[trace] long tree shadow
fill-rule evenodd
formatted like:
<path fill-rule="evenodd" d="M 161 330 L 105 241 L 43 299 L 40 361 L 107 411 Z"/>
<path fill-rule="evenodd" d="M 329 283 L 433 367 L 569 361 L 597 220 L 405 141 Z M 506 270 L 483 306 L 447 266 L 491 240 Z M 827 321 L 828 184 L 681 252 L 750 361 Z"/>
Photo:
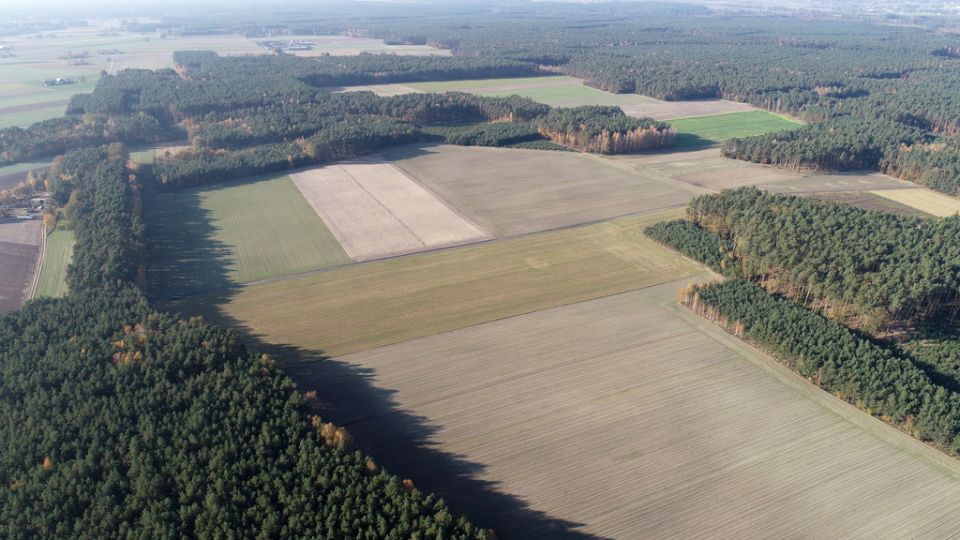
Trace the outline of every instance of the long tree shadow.
<path fill-rule="evenodd" d="M 251 334 L 242 322 L 228 316 L 223 309 L 239 289 L 229 275 L 234 262 L 232 249 L 219 240 L 211 212 L 202 207 L 199 190 L 185 190 L 172 193 L 151 191 L 145 194 L 145 213 L 148 227 L 149 295 L 156 306 L 188 316 L 202 315 L 212 323 L 239 330 L 253 351 L 269 353 L 277 359 L 303 392 L 315 390 L 321 402 L 320 414 L 324 420 L 346 427 L 355 440 L 356 446 L 393 474 L 413 480 L 419 488 L 442 496 L 454 512 L 464 515 L 481 527 L 494 529 L 500 539 L 523 538 L 592 539 L 599 538 L 579 531 L 583 524 L 562 520 L 530 508 L 527 502 L 502 491 L 497 483 L 481 479 L 486 466 L 440 449 L 434 439 L 438 429 L 427 418 L 406 412 L 395 398 L 395 391 L 374 385 L 372 370 L 327 357 L 321 353 L 291 346 L 271 344 Z M 410 155 L 422 152 L 421 148 L 410 146 L 399 152 Z"/>
<path fill-rule="evenodd" d="M 494 530 L 500 539 L 520 538 L 595 539 L 602 538 L 578 530 L 585 525 L 553 517 L 531 508 L 527 502 L 502 491 L 498 483 L 482 479 L 486 466 L 439 448 L 435 438 L 438 429 L 428 418 L 405 411 L 395 398 L 396 391 L 379 387 L 373 382 L 375 371 L 342 360 L 326 357 L 322 353 L 291 346 L 269 344 L 248 336 L 252 347 L 276 357 L 303 392 L 316 390 L 323 419 L 345 427 L 354 438 L 357 448 L 370 455 L 390 472 L 404 478 L 412 479 L 419 488 L 442 496 L 454 512 L 467 516 L 477 525 Z"/>

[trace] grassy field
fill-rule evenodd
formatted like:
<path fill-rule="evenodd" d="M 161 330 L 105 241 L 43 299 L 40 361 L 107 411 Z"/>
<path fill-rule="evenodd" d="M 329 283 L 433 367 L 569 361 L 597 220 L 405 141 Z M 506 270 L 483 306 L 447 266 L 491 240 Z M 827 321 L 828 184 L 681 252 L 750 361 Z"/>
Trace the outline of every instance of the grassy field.
<path fill-rule="evenodd" d="M 62 297 L 67 293 L 66 278 L 66 272 L 72 258 L 72 253 L 75 242 L 75 236 L 73 230 L 65 230 L 58 228 L 47 237 L 43 260 L 34 298 L 53 297 Z"/>
<path fill-rule="evenodd" d="M 670 124 L 675 127 L 678 133 L 677 146 L 681 148 L 698 145 L 705 142 L 717 143 L 731 138 L 753 136 L 778 131 L 794 129 L 802 125 L 802 123 L 779 115 L 763 111 L 750 111 L 670 120 Z"/>
<path fill-rule="evenodd" d="M 67 102 L 73 94 L 91 92 L 102 71 L 112 74 L 127 68 L 163 68 L 172 66 L 172 55 L 175 50 L 212 49 L 225 54 L 256 53 L 260 51 L 251 40 L 238 36 L 172 37 L 161 39 L 151 34 L 135 34 L 106 28 L 99 22 L 90 27 L 80 27 L 45 33 L 42 39 L 34 35 L 5 38 L 3 43 L 12 48 L 12 56 L 0 58 L 0 127 L 21 126 L 64 115 Z M 43 81 L 59 77 L 71 78 L 77 83 L 69 85 L 43 88 Z"/>
<path fill-rule="evenodd" d="M 879 196 L 916 209 L 933 216 L 944 217 L 956 215 L 960 210 L 960 199 L 953 197 L 925 188 L 917 188 L 915 189 L 899 189 L 881 190 L 872 192 Z"/>
<path fill-rule="evenodd" d="M 345 426 L 385 467 L 437 493 L 481 526 L 493 527 L 502 538 L 562 537 L 557 522 L 572 524 L 566 528 L 601 538 L 876 538 L 949 537 L 960 533 L 960 465 L 807 383 L 714 326 L 679 309 L 674 301 L 678 284 L 673 283 L 489 323 L 330 360 L 310 362 L 288 368 L 302 389 L 322 391 L 328 418 Z"/>
<path fill-rule="evenodd" d="M 404 147 L 388 151 L 383 154 L 411 176 L 454 205 L 487 230 L 499 235 L 513 235 L 596 221 L 634 213 L 683 206 L 693 195 L 702 191 L 682 183 L 668 183 L 659 175 L 646 174 L 642 169 L 624 168 L 617 162 L 582 154 L 527 150 L 448 146 Z"/>
<path fill-rule="evenodd" d="M 173 295 L 211 288 L 220 288 L 270 277 L 338 265 L 350 261 L 333 236 L 287 176 L 271 176 L 197 189 L 151 194 L 146 210 L 150 242 L 149 270 L 152 294 Z"/>
<path fill-rule="evenodd" d="M 380 261 L 240 288 L 222 305 L 215 305 L 220 296 L 192 298 L 173 308 L 196 309 L 215 320 L 239 324 L 275 343 L 290 344 L 337 355 L 430 335 L 492 320 L 652 285 L 701 272 L 699 268 L 643 236 L 642 231 L 647 224 L 681 215 L 676 211 L 536 235 Z"/>

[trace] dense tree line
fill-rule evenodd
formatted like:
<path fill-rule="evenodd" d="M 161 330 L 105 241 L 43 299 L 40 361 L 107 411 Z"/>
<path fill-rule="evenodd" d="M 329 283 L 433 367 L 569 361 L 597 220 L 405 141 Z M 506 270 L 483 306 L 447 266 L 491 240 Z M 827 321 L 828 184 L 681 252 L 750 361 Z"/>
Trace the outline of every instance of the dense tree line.
<path fill-rule="evenodd" d="M 757 343 L 774 354 L 790 367 L 817 385 L 854 403 L 872 414 L 878 415 L 908 430 L 918 438 L 932 442 L 956 454 L 960 452 L 960 394 L 936 383 L 911 361 L 828 319 L 789 300 L 772 296 L 757 286 L 741 279 L 693 287 L 685 291 L 682 300 L 696 312 L 723 325 L 738 335 Z"/>
<path fill-rule="evenodd" d="M 885 162 L 885 172 L 903 179 L 911 181 L 954 196 L 960 195 L 960 136 L 942 137 L 931 143 L 918 142 L 911 145 L 900 145 Z"/>
<path fill-rule="evenodd" d="M 687 256 L 706 265 L 720 273 L 729 273 L 735 265 L 732 245 L 725 239 L 704 229 L 691 221 L 681 219 L 657 223 L 646 228 L 644 232 L 648 236 L 659 242 L 670 246 Z"/>
<path fill-rule="evenodd" d="M 121 141 L 132 144 L 141 143 L 154 143 L 175 138 L 181 136 L 179 132 L 160 125 L 155 118 L 145 114 L 139 114 L 108 116 L 102 115 L 68 116 L 35 123 L 28 128 L 12 127 L 0 129 L 0 164 L 24 161 L 40 157 L 60 154 L 72 148 Z"/>
<path fill-rule="evenodd" d="M 766 193 L 754 188 L 743 188 L 716 195 L 700 196 L 688 208 L 689 225 L 675 224 L 652 229 L 654 237 L 714 266 L 723 260 L 718 269 L 726 274 L 754 280 L 768 288 L 847 320 L 857 319 L 863 327 L 872 330 L 882 329 L 892 319 L 924 319 L 950 311 L 960 295 L 960 217 L 930 220 L 887 213 L 809 199 Z M 719 252 L 721 258 L 700 256 Z"/>
<path fill-rule="evenodd" d="M 197 319 L 183 320 L 152 310 L 135 287 L 111 285 L 72 292 L 66 299 L 38 301 L 0 319 L 0 393 L 2 397 L 0 437 L 0 536 L 7 538 L 153 537 L 404 538 L 483 538 L 482 531 L 450 513 L 443 502 L 377 467 L 373 460 L 350 450 L 345 433 L 309 415 L 310 402 L 268 358 L 249 353 L 233 333 L 206 325 Z"/>
<path fill-rule="evenodd" d="M 632 153 L 671 146 L 676 140 L 676 131 L 667 124 L 647 118 L 637 118 L 628 116 L 618 107 L 594 106 L 583 106 L 572 108 L 555 108 L 538 121 L 538 130 L 553 142 L 585 151 L 604 154 Z"/>
<path fill-rule="evenodd" d="M 169 189 L 227 180 L 356 157 L 376 152 L 391 146 L 413 142 L 422 139 L 419 130 L 411 124 L 381 117 L 364 116 L 357 119 L 332 124 L 309 137 L 291 142 L 264 144 L 232 151 L 202 149 L 180 153 L 172 159 L 162 160 L 147 168 L 147 173 L 160 187 Z"/>

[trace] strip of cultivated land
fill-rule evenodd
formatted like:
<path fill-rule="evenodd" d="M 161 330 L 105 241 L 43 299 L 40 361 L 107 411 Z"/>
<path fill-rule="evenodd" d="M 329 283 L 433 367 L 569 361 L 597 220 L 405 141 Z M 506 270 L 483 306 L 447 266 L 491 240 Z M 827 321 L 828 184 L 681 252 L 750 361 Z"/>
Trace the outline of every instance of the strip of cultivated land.
<path fill-rule="evenodd" d="M 309 271 L 347 263 L 351 260 L 288 176 L 270 176 L 192 189 L 151 194 L 146 200 L 145 212 L 150 234 L 148 265 L 151 293 L 156 296 L 176 295 L 211 289 L 220 289 L 273 276 Z"/>
<path fill-rule="evenodd" d="M 369 349 L 533 311 L 640 288 L 700 273 L 699 267 L 646 238 L 642 232 L 646 225 L 681 215 L 680 211 L 628 218 L 617 221 L 357 265 L 319 273 L 244 287 L 225 300 L 218 296 L 192 298 L 173 308 L 196 311 L 227 324 L 239 325 L 270 342 L 294 345 L 335 355 Z"/>
<path fill-rule="evenodd" d="M 699 191 L 681 183 L 665 184 L 660 178 L 585 154 L 443 145 L 426 147 L 403 147 L 388 151 L 383 154 L 408 174 L 451 203 L 487 230 L 502 237 L 597 221 L 635 213 L 682 207 Z"/>
<path fill-rule="evenodd" d="M 960 533 L 960 464 L 817 389 L 714 326 L 676 307 L 675 292 L 681 284 L 669 283 L 646 289 L 501 320 L 330 360 L 302 364 L 289 369 L 302 389 L 322 388 L 333 421 L 347 426 L 361 447 L 379 457 L 388 468 L 441 495 L 478 524 L 496 529 L 500 538 L 532 538 L 551 535 L 529 512 L 543 512 L 545 519 L 581 524 L 583 532 L 607 538 L 877 538 L 950 537 Z M 511 512 L 511 505 L 473 488 L 489 485 L 530 505 L 527 512 Z"/>
<path fill-rule="evenodd" d="M 875 194 L 895 202 L 906 205 L 931 215 L 941 217 L 947 217 L 955 215 L 960 211 L 960 199 L 953 197 L 925 188 L 917 189 L 901 189 L 876 191 Z"/>
<path fill-rule="evenodd" d="M 75 243 L 75 233 L 71 230 L 65 230 L 58 228 L 47 236 L 37 288 L 34 295 L 35 298 L 50 297 L 56 298 L 65 296 L 68 290 L 66 283 L 66 275 L 67 269 L 72 259 L 73 247 Z"/>
<path fill-rule="evenodd" d="M 779 115 L 764 111 L 749 111 L 671 120 L 670 124 L 678 131 L 676 146 L 682 148 L 721 142 L 731 138 L 752 136 L 781 131 L 795 129 L 803 125 L 802 122 Z"/>
<path fill-rule="evenodd" d="M 581 79 L 563 76 L 427 82 L 404 85 L 416 91 L 429 92 L 459 91 L 495 97 L 518 95 L 556 107 L 572 107 L 584 105 L 608 105 L 621 107 L 626 114 L 639 117 L 650 117 L 660 120 L 719 114 L 732 112 L 757 111 L 755 107 L 746 104 L 723 100 L 665 101 L 638 94 L 614 94 L 586 86 Z M 396 92 L 394 87 L 384 92 Z M 376 87 L 367 87 L 377 93 Z"/>
<path fill-rule="evenodd" d="M 467 220 L 392 165 L 374 160 L 365 160 L 309 169 L 289 175 L 293 182 L 322 219 L 348 255 L 355 261 L 367 260 L 435 248 L 469 243 L 492 238 L 489 234 Z"/>
<path fill-rule="evenodd" d="M 27 298 L 37 267 L 42 237 L 41 221 L 37 220 L 5 220 L 0 223 L 0 313 L 5 313 L 17 309 Z"/>

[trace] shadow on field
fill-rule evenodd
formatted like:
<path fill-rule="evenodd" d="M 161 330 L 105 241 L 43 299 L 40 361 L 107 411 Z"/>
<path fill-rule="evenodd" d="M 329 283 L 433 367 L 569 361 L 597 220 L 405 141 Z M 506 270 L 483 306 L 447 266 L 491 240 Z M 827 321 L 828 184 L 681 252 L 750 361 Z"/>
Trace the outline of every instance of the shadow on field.
<path fill-rule="evenodd" d="M 671 153 L 702 150 L 714 146 L 718 146 L 718 142 L 704 138 L 692 133 L 687 133 L 681 132 L 677 134 L 675 143 L 672 147 L 664 149 L 662 153 Z"/>
<path fill-rule="evenodd" d="M 151 300 L 161 305 L 179 300 L 181 295 L 207 291 L 225 291 L 233 286 L 227 274 L 231 264 L 230 250 L 217 239 L 211 213 L 201 206 L 199 197 L 195 189 L 173 192 L 149 192 L 144 198 L 144 212 L 146 219 L 148 246 L 148 295 Z"/>
<path fill-rule="evenodd" d="M 395 391 L 377 387 L 373 381 L 373 370 L 295 347 L 270 345 L 260 342 L 253 345 L 256 350 L 266 352 L 279 360 L 302 392 L 315 390 L 321 402 L 321 414 L 324 419 L 347 428 L 354 438 L 356 447 L 374 458 L 378 464 L 402 478 L 412 479 L 419 488 L 442 496 L 454 512 L 466 516 L 480 527 L 493 529 L 501 540 L 515 538 L 546 538 L 587 540 L 599 537 L 577 531 L 583 524 L 561 520 L 531 509 L 525 501 L 501 491 L 497 483 L 481 479 L 485 466 L 439 449 L 433 438 L 437 430 L 428 419 L 402 410 L 394 397 Z"/>
<path fill-rule="evenodd" d="M 152 192 L 145 197 L 149 244 L 149 295 L 157 307 L 186 316 L 201 315 L 210 323 L 234 329 L 241 333 L 252 350 L 273 355 L 303 393 L 315 389 L 321 402 L 322 419 L 347 428 L 354 439 L 356 448 L 371 456 L 382 467 L 401 478 L 410 479 L 421 489 L 442 496 L 455 513 L 466 516 L 479 527 L 494 529 L 501 540 L 516 538 L 554 538 L 564 540 L 592 540 L 600 537 L 577 531 L 583 524 L 558 519 L 530 508 L 525 501 L 501 491 L 497 483 L 481 479 L 485 466 L 441 450 L 433 439 L 437 429 L 429 419 L 404 411 L 394 397 L 395 391 L 376 387 L 372 370 L 327 357 L 321 353 L 290 346 L 271 344 L 251 334 L 249 328 L 222 310 L 239 288 L 231 281 L 229 272 L 233 263 L 230 249 L 217 239 L 211 213 L 202 207 L 196 190 L 189 189 L 170 193 Z M 415 144 L 386 149 L 390 159 L 404 159 L 427 153 L 431 145 Z"/>

